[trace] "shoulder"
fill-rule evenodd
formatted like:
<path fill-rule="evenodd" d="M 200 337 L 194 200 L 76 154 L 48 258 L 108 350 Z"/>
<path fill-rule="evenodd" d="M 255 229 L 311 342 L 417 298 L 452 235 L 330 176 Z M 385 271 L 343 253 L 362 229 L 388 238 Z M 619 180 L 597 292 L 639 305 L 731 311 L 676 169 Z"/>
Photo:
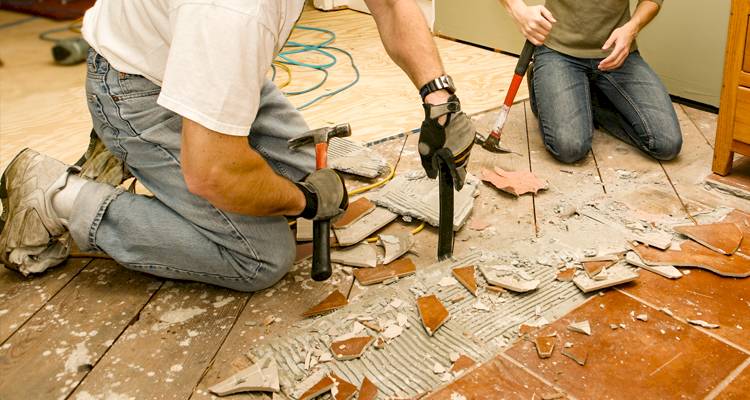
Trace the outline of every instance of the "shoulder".
<path fill-rule="evenodd" d="M 264 25 L 270 29 L 274 29 L 279 26 L 279 22 L 284 18 L 286 5 L 290 0 L 171 0 L 169 6 L 169 14 L 182 14 L 182 11 L 191 10 L 197 10 L 202 17 L 221 16 L 229 13 L 234 14 L 238 17 L 256 21 Z"/>

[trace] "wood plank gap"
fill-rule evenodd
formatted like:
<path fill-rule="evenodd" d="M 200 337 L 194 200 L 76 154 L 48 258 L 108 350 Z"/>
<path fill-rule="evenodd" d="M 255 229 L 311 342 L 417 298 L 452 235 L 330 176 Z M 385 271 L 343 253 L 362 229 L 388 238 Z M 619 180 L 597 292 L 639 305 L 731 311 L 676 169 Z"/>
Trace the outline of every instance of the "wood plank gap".
<path fill-rule="evenodd" d="M 118 341 L 123 334 L 131 326 L 138 321 L 143 310 L 151 301 L 161 289 L 165 281 L 161 281 L 158 289 L 153 292 L 149 298 L 134 315 L 132 319 L 128 323 L 120 332 L 113 341 L 111 345 L 106 348 L 99 358 L 95 360 L 92 366 L 74 386 L 70 388 L 69 393 L 65 396 L 65 400 L 69 399 L 75 393 L 77 389 L 86 379 L 89 375 L 96 367 L 102 359 L 106 357 L 108 353 Z"/>
<path fill-rule="evenodd" d="M 604 193 L 604 194 L 608 194 L 600 169 L 599 164 L 597 160 L 596 155 L 594 151 L 592 146 L 591 150 L 592 157 L 594 161 L 601 186 Z"/>
<path fill-rule="evenodd" d="M 57 290 L 42 304 L 22 323 L 6 338 L 0 342 L 0 348 L 9 340 L 31 320 L 35 317 L 40 310 L 44 309 L 45 306 L 61 291 L 81 273 L 94 259 L 88 259 L 85 265 L 79 269 L 76 273 L 72 275 L 68 281 Z"/>
<path fill-rule="evenodd" d="M 687 111 L 684 105 L 680 104 L 678 104 L 681 108 L 691 123 L 701 135 L 709 146 L 714 150 L 714 146 L 710 141 L 705 135 L 703 131 Z"/>
<path fill-rule="evenodd" d="M 737 378 L 744 370 L 746 368 L 750 365 L 750 358 L 748 358 L 733 371 L 721 382 L 709 392 L 710 393 L 703 398 L 706 400 L 713 400 Z"/>
<path fill-rule="evenodd" d="M 502 352 L 498 355 L 505 359 L 514 365 L 535 378 L 549 386 L 555 389 L 561 393 L 565 394 L 565 398 L 569 400 L 577 400 L 577 398 L 571 395 L 564 390 L 559 386 L 552 382 L 546 379 L 541 375 L 530 369 L 516 360 L 510 356 L 506 352 Z"/>
<path fill-rule="evenodd" d="M 680 202 L 682 208 L 687 216 L 692 222 L 694 225 L 698 225 L 697 221 L 693 217 L 690 213 L 684 201 L 679 193 L 676 188 L 672 180 L 663 164 L 661 160 L 657 160 L 675 194 Z"/>
<path fill-rule="evenodd" d="M 524 102 L 524 125 L 526 134 L 527 142 L 527 155 L 529 167 L 529 171 L 533 173 L 531 154 L 530 138 L 529 134 L 528 117 Z M 539 225 L 536 208 L 536 194 L 532 194 L 532 210 L 534 222 L 534 237 L 540 237 L 540 232 Z"/>

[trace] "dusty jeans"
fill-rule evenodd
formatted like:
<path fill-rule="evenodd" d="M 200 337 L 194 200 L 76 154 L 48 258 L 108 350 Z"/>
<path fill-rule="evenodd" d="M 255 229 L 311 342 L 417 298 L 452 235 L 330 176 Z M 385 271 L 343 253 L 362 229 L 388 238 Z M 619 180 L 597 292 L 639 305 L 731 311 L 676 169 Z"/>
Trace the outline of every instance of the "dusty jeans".
<path fill-rule="evenodd" d="M 654 72 L 636 51 L 630 54 L 620 68 L 606 72 L 600 71 L 597 67 L 601 59 L 585 59 L 568 56 L 541 45 L 535 50 L 533 70 L 529 81 L 532 107 L 539 120 L 540 128 L 546 148 L 558 160 L 567 163 L 572 163 L 586 156 L 591 147 L 594 124 L 610 134 L 638 148 L 654 158 L 661 160 L 673 159 L 679 153 L 682 143 L 680 126 L 667 90 Z"/>
<path fill-rule="evenodd" d="M 91 50 L 89 54 L 86 93 L 95 131 L 113 154 L 124 161 L 132 173 L 154 196 L 134 195 L 107 185 L 91 182 L 86 184 L 77 198 L 70 222 L 71 235 L 81 249 L 100 249 L 128 268 L 167 278 L 204 282 L 244 291 L 260 290 L 274 284 L 289 270 L 295 255 L 295 243 L 285 217 L 252 217 L 229 213 L 216 208 L 202 198 L 190 193 L 186 186 L 180 165 L 181 117 L 155 103 L 161 88 L 143 77 L 118 72 L 101 56 Z M 287 140 L 305 132 L 308 128 L 302 117 L 270 81 L 262 88 L 260 108 L 249 137 L 249 144 L 265 158 L 276 172 L 292 180 L 299 180 L 314 169 L 314 155 L 312 151 L 293 152 L 287 149 Z"/>

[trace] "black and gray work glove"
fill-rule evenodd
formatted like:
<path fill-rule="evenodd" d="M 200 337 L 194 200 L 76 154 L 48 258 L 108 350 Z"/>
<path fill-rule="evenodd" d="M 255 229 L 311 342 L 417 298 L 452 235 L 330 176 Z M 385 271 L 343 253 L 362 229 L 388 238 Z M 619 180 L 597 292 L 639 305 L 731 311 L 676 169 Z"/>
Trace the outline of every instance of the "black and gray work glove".
<path fill-rule="evenodd" d="M 344 181 L 340 175 L 332 169 L 327 168 L 316 171 L 310 174 L 301 182 L 296 183 L 305 196 L 306 202 L 306 206 L 300 216 L 307 219 L 322 220 L 330 219 L 337 216 L 345 211 L 348 206 L 348 195 Z"/>
<path fill-rule="evenodd" d="M 447 164 L 450 170 L 456 190 L 461 190 L 465 181 L 467 164 L 476 133 L 474 126 L 468 116 L 462 112 L 458 97 L 451 95 L 446 103 L 436 105 L 424 104 L 425 118 L 421 127 L 418 148 L 423 166 L 428 176 L 433 179 L 437 177 L 441 162 Z M 441 125 L 438 120 L 441 116 L 446 116 L 445 124 Z"/>

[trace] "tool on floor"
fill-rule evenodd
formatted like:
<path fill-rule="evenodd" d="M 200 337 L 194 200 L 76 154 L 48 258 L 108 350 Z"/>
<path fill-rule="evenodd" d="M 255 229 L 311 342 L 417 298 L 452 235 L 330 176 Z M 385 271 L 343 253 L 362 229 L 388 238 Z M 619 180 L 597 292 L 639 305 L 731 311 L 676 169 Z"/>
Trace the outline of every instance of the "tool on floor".
<path fill-rule="evenodd" d="M 530 41 L 526 40 L 515 69 L 514 74 L 503 105 L 498 115 L 492 130 L 487 137 L 483 137 L 477 134 L 477 142 L 489 151 L 503 153 L 509 153 L 513 151 L 501 145 L 502 130 L 507 120 L 508 115 L 524 76 L 530 64 L 535 47 Z"/>
<path fill-rule="evenodd" d="M 439 171 L 438 181 L 439 183 L 439 216 L 438 239 L 437 254 L 438 260 L 443 260 L 452 257 L 454 242 L 453 218 L 454 212 L 454 183 L 448 163 L 444 158 L 438 155 Z M 452 158 L 452 155 L 448 151 L 448 156 Z"/>
<path fill-rule="evenodd" d="M 315 145 L 316 163 L 316 169 L 320 169 L 327 168 L 327 162 L 328 142 L 331 137 L 346 137 L 351 136 L 351 128 L 349 124 L 339 124 L 339 125 L 320 128 L 312 130 L 298 137 L 289 140 L 288 145 L 291 150 L 311 143 Z M 311 276 L 314 281 L 323 281 L 328 279 L 332 273 L 330 257 L 330 220 L 315 220 L 313 223 L 313 250 Z"/>

